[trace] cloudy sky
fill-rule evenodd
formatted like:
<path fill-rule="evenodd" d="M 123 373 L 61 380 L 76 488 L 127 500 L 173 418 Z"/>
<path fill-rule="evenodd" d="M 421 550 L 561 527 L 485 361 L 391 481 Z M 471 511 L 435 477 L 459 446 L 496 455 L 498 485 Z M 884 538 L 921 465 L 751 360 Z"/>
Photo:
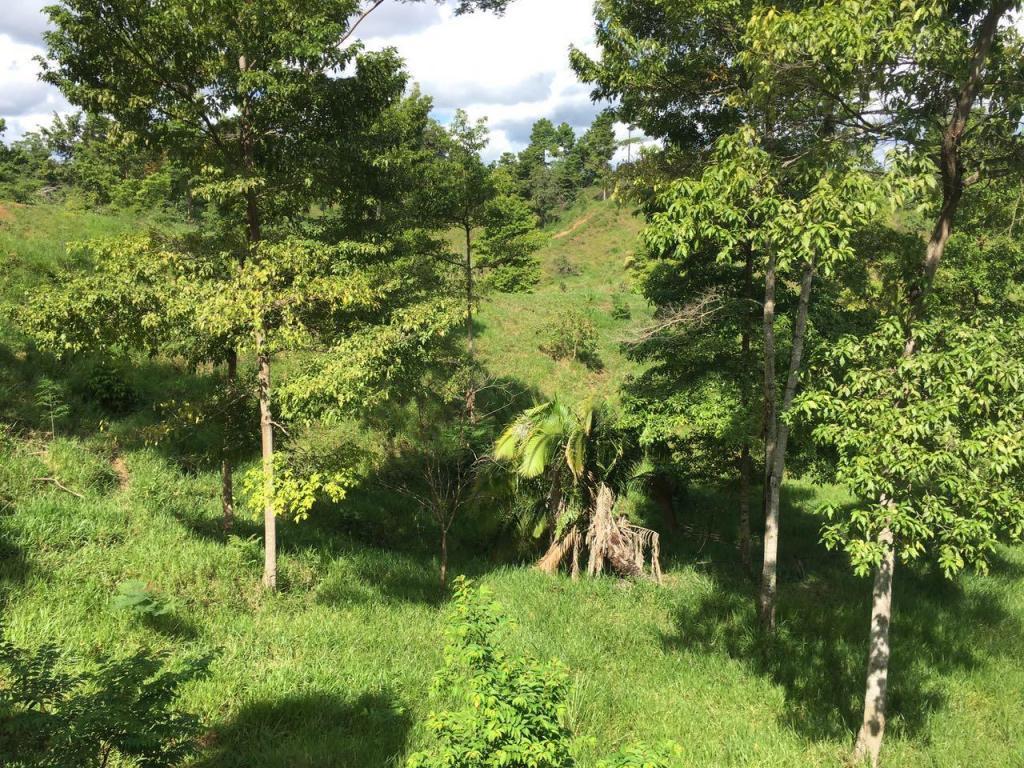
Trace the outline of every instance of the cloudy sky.
<path fill-rule="evenodd" d="M 570 123 L 579 130 L 587 127 L 600 107 L 591 103 L 588 88 L 577 81 L 567 64 L 570 43 L 585 49 L 593 49 L 592 0 L 516 0 L 502 19 L 486 13 L 455 17 L 450 6 L 426 2 L 406 5 L 396 0 L 387 0 L 360 26 L 359 35 L 372 50 L 394 45 L 405 58 L 413 78 L 420 83 L 422 90 L 434 97 L 436 117 L 444 123 L 458 106 L 467 109 L 472 117 L 488 117 L 493 136 L 487 155 L 492 158 L 507 150 L 518 150 L 525 145 L 532 123 L 541 116 Z M 59 92 L 37 80 L 38 67 L 32 58 L 42 53 L 41 37 L 46 21 L 40 9 L 51 0 L 0 0 L 0 116 L 8 121 L 7 141 L 50 121 L 52 114 L 71 110 Z"/>

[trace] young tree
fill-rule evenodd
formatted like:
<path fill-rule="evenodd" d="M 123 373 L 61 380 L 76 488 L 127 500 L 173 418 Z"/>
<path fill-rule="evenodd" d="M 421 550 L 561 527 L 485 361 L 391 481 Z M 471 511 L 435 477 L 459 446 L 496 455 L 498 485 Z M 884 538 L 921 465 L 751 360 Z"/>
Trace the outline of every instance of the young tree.
<path fill-rule="evenodd" d="M 840 3 L 829 3 L 814 12 L 764 13 L 751 23 L 756 32 L 751 61 L 768 68 L 784 67 L 787 79 L 802 82 L 810 98 L 824 92 L 840 96 L 837 120 L 876 141 L 895 141 L 906 151 L 910 165 L 926 168 L 938 178 L 941 197 L 924 253 L 905 292 L 905 301 L 891 310 L 903 331 L 903 364 L 913 369 L 919 326 L 926 329 L 937 302 L 929 299 L 966 189 L 976 180 L 1012 167 L 1020 146 L 1014 74 L 1024 60 L 1020 38 L 1004 21 L 1017 4 L 1001 1 L 973 9 L 952 9 L 930 4 L 881 4 L 866 8 Z M 897 533 L 886 521 L 895 520 L 900 504 L 906 503 L 906 486 L 886 494 L 889 480 L 913 467 L 876 468 L 877 500 L 876 543 L 871 556 L 875 579 L 863 724 L 855 746 L 855 757 L 877 764 L 884 736 L 893 578 Z M 913 399 L 925 394 L 910 388 L 906 403 L 897 395 L 892 399 L 915 414 Z M 956 504 L 956 489 L 937 488 Z M 962 428 L 971 435 L 980 425 L 969 423 Z M 872 430 L 886 427 L 880 420 L 867 426 Z"/>
<path fill-rule="evenodd" d="M 491 286 L 506 292 L 526 290 L 536 283 L 539 276 L 534 252 L 541 246 L 541 235 L 536 231 L 537 221 L 523 200 L 508 188 L 507 179 L 483 163 L 480 154 L 489 141 L 486 121 L 482 119 L 472 125 L 465 111 L 458 110 L 446 132 L 436 126 L 432 140 L 437 155 L 429 162 L 421 193 L 428 197 L 422 204 L 436 223 L 457 225 L 464 239 L 464 252 L 461 259 L 444 258 L 459 270 L 465 309 L 466 348 L 471 367 L 475 362 L 474 310 L 479 298 L 481 282 L 486 276 Z M 466 413 L 475 419 L 476 383 L 470 380 L 466 396 Z"/>
<path fill-rule="evenodd" d="M 211 7 L 182 0 L 162 0 L 142 6 L 125 0 L 64 0 L 48 10 L 54 28 L 45 35 L 49 53 L 43 63 L 44 79 L 60 88 L 71 101 L 91 112 L 110 115 L 135 134 L 165 147 L 198 175 L 197 193 L 217 204 L 226 225 L 242 244 L 233 254 L 237 271 L 243 271 L 264 239 L 276 240 L 317 201 L 329 205 L 342 190 L 350 197 L 364 180 L 375 178 L 374 155 L 366 150 L 375 123 L 384 110 L 399 100 L 407 80 L 394 51 L 366 52 L 350 38 L 365 14 L 357 0 L 316 0 L 298 9 L 287 0 L 251 4 L 245 0 L 226 0 Z M 270 399 L 271 352 L 260 322 L 256 322 L 255 352 L 258 370 L 267 554 L 264 584 L 275 587 L 273 416 Z M 479 7 L 500 11 L 507 3 L 500 0 L 462 0 L 458 13 Z M 225 355 L 229 381 L 234 378 L 238 352 L 230 348 Z M 224 505 L 230 505 L 230 465 L 224 463 Z"/>

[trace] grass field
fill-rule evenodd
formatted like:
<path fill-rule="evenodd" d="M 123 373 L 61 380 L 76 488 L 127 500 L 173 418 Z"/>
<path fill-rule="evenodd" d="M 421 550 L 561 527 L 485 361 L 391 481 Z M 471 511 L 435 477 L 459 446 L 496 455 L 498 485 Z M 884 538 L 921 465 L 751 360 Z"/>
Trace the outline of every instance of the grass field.
<path fill-rule="evenodd" d="M 197 765 L 205 768 L 398 767 L 410 752 L 426 745 L 430 679 L 440 664 L 446 602 L 436 583 L 433 531 L 415 528 L 391 541 L 354 524 L 346 507 L 300 524 L 281 523 L 281 593 L 268 595 L 258 587 L 262 558 L 256 521 L 241 520 L 232 538 L 219 533 L 218 476 L 204 467 L 184 469 L 179 456 L 126 439 L 146 420 L 142 411 L 112 417 L 102 433 L 81 413 L 57 435 L 4 440 L 0 452 L 0 619 L 9 638 L 25 645 L 51 641 L 82 654 L 147 646 L 178 656 L 214 651 L 210 678 L 188 685 L 182 702 L 208 724 Z M 665 534 L 666 586 L 553 578 L 462 545 L 453 552 L 453 569 L 491 587 L 516 622 L 504 640 L 509 649 L 562 660 L 573 672 L 568 718 L 583 767 L 625 742 L 673 739 L 683 747 L 681 767 L 840 766 L 852 741 L 863 685 L 871 585 L 818 543 L 816 505 L 843 499 L 838 490 L 794 482 L 787 484 L 782 512 L 780 631 L 768 645 L 754 629 L 753 583 L 738 567 L 734 541 L 736 499 L 730 489 L 692 489 L 682 506 L 683 531 Z M 989 576 L 968 575 L 951 584 L 929 570 L 907 567 L 896 571 L 891 718 L 885 751 L 886 765 L 903 768 L 1018 768 L 1024 757 L 1024 551 L 999 550 Z M 615 322 L 607 313 L 611 293 L 619 289 L 638 224 L 615 205 L 590 203 L 568 214 L 553 232 L 585 222 L 543 250 L 545 279 L 532 294 L 491 298 L 481 312 L 481 352 L 494 375 L 525 382 L 542 394 L 609 395 L 626 372 L 617 343 L 648 310 L 632 295 L 633 320 Z M 13 211 L 0 225 L 0 251 L 6 268 L 49 269 L 67 237 L 129 231 L 138 220 L 45 207 Z M 603 372 L 549 360 L 536 352 L 535 333 L 569 301 L 587 302 L 599 327 Z M 169 615 L 147 622 L 113 607 L 118 583 L 144 579 L 174 606 Z M 402 501 L 365 489 L 345 503 L 396 517 L 408 513 Z M 159 394 L 167 372 L 155 366 L 138 374 L 150 397 Z M 554 274 L 561 254 L 582 268 L 579 276 Z M 7 365 L 29 365 L 10 349 Z M 40 478 L 55 477 L 76 496 Z"/>

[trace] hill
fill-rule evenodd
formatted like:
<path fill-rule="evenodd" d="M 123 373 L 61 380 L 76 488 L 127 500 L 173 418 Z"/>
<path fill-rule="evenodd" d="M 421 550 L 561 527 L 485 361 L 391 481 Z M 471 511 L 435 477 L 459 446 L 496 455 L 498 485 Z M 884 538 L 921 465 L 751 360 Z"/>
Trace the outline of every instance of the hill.
<path fill-rule="evenodd" d="M 177 658 L 211 649 L 217 654 L 208 679 L 188 685 L 182 703 L 208 724 L 196 765 L 205 768 L 394 767 L 427 741 L 431 677 L 440 664 L 446 603 L 436 583 L 433 531 L 413 526 L 408 540 L 352 525 L 348 509 L 281 526 L 280 594 L 260 589 L 261 551 L 257 521 L 243 518 L 230 538 L 220 533 L 216 469 L 190 464 L 168 446 L 146 446 L 144 408 L 121 413 L 77 412 L 53 439 L 42 432 L 0 438 L 0 621 L 9 639 L 34 646 L 47 640 L 81 654 L 149 646 Z M 582 767 L 626 742 L 673 739 L 683 746 L 682 766 L 822 768 L 841 764 L 859 719 L 870 585 L 820 545 L 814 509 L 824 500 L 842 500 L 837 490 L 792 482 L 784 493 L 781 627 L 769 648 L 754 629 L 753 584 L 737 565 L 734 541 L 736 498 L 729 489 L 692 489 L 682 512 L 684 527 L 664 537 L 665 586 L 549 577 L 462 546 L 453 553 L 453 568 L 489 586 L 517 623 L 503 642 L 512 652 L 560 658 L 573 672 L 567 719 L 576 737 Z M 968 576 L 949 584 L 936 572 L 908 567 L 900 571 L 895 632 L 904 654 L 890 683 L 894 712 L 886 761 L 901 768 L 1002 768 L 1019 764 L 1024 745 L 1024 551 L 999 550 L 989 577 Z M 549 230 L 553 237 L 541 253 L 545 277 L 532 293 L 490 297 L 481 312 L 481 352 L 493 374 L 522 382 L 540 393 L 611 396 L 628 371 L 617 345 L 648 312 L 640 298 L 629 294 L 630 321 L 610 317 L 611 298 L 627 278 L 623 267 L 640 224 L 624 209 L 586 199 Z M 42 207 L 3 206 L 0 241 L 8 297 L 65 258 L 63 242 L 84 236 L 123 233 L 146 225 L 144 218 Z M 537 350 L 537 336 L 567 305 L 582 306 L 596 321 L 604 371 L 552 360 Z M 7 333 L 3 358 L 5 398 L 29 402 L 40 373 L 56 373 Z M 140 579 L 170 605 L 164 616 L 139 620 L 114 605 L 119 584 Z M 130 383 L 142 403 L 156 402 L 174 382 L 167 368 L 152 360 L 134 373 Z M 350 504 L 409 516 L 408 502 L 367 490 Z M 566 261 L 580 273 L 560 274 Z"/>

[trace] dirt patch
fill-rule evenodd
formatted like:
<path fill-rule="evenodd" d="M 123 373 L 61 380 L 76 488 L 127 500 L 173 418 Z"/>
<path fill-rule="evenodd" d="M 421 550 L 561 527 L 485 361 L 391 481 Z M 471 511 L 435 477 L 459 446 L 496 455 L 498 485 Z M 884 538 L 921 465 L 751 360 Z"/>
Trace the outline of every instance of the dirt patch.
<path fill-rule="evenodd" d="M 562 239 L 572 234 L 587 223 L 595 215 L 591 213 L 575 222 L 567 229 L 554 235 L 552 239 Z"/>
<path fill-rule="evenodd" d="M 13 215 L 10 211 L 8 204 L 0 203 L 0 222 L 5 222 L 9 221 L 13 219 Z"/>
<path fill-rule="evenodd" d="M 129 486 L 131 478 L 128 468 L 126 464 L 121 456 L 116 456 L 111 462 L 111 466 L 117 476 L 119 488 L 123 490 Z"/>

